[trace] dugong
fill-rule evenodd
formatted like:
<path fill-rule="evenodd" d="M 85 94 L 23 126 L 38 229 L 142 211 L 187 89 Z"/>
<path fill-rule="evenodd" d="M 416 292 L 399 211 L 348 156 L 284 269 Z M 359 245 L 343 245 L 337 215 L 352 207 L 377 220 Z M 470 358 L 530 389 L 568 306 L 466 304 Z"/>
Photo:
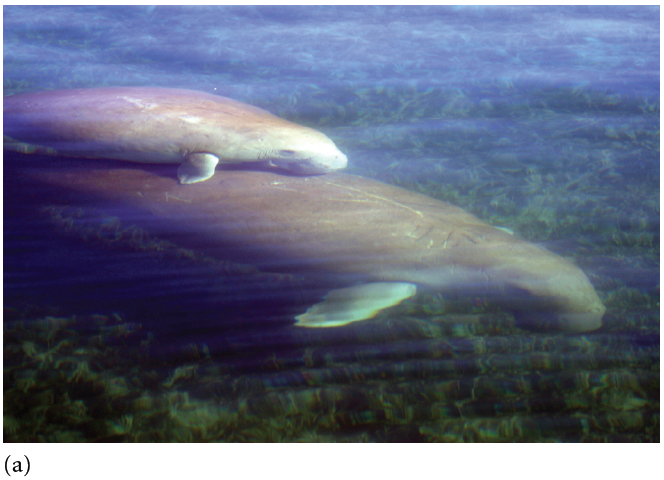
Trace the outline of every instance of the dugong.
<path fill-rule="evenodd" d="M 227 98 L 196 91 L 166 88 L 120 87 L 53 91 L 4 97 L 4 148 L 13 151 L 75 157 L 113 159 L 144 163 L 179 163 L 178 176 L 181 183 L 188 184 L 204 181 L 212 176 L 219 162 L 232 163 L 265 161 L 296 173 L 311 174 L 325 173 L 345 168 L 348 160 L 327 136 L 315 130 L 289 122 L 261 109 Z"/>
<path fill-rule="evenodd" d="M 112 205 L 128 223 L 135 223 L 155 234 L 176 239 L 178 244 L 226 260 L 251 263 L 264 271 L 300 274 L 315 281 L 325 281 L 336 287 L 322 301 L 296 317 L 298 327 L 334 327 L 369 318 L 421 290 L 487 295 L 539 327 L 578 332 L 599 328 L 605 308 L 585 274 L 573 263 L 543 248 L 505 232 L 448 203 L 371 179 L 340 173 L 309 177 L 279 175 L 274 172 L 225 169 L 205 182 L 190 186 L 179 185 L 161 166 L 135 166 L 118 164 L 113 168 L 86 164 L 85 168 L 29 169 L 26 174 L 44 184 L 58 188 L 60 192 L 81 192 L 87 204 Z"/>

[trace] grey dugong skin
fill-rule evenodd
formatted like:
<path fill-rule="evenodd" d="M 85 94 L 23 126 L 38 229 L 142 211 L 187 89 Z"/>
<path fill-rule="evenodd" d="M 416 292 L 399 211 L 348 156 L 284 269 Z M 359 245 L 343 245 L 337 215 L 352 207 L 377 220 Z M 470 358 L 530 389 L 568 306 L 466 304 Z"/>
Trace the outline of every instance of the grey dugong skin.
<path fill-rule="evenodd" d="M 212 175 L 218 162 L 229 163 L 268 161 L 277 166 L 302 174 L 326 173 L 346 167 L 347 159 L 327 136 L 313 129 L 289 122 L 261 109 L 227 98 L 202 92 L 179 89 L 139 87 L 113 87 L 106 88 L 51 91 L 4 97 L 3 102 L 4 134 L 4 148 L 20 152 L 76 157 L 113 159 L 144 163 L 182 163 L 177 175 L 183 183 L 193 183 L 205 180 Z"/>
<path fill-rule="evenodd" d="M 459 208 L 423 195 L 359 176 L 337 173 L 316 177 L 296 177 L 258 171 L 220 171 L 207 182 L 186 186 L 149 169 L 137 168 L 108 169 L 30 170 L 30 176 L 42 182 L 120 204 L 134 212 L 147 213 L 156 223 L 145 227 L 158 233 L 177 234 L 178 243 L 224 259 L 249 258 L 258 268 L 286 273 L 306 273 L 353 282 L 407 282 L 437 291 L 488 294 L 517 313 L 535 317 L 547 328 L 580 332 L 599 328 L 605 309 L 584 272 L 568 260 L 489 225 Z"/>

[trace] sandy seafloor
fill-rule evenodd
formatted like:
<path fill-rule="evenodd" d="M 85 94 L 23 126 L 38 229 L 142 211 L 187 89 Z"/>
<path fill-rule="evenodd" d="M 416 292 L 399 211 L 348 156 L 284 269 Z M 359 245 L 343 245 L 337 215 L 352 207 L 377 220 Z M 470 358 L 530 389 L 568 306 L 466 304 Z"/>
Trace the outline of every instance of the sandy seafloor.
<path fill-rule="evenodd" d="M 30 7 L 4 6 L 4 96 L 48 89 L 112 86 L 170 86 L 223 94 L 324 132 L 349 156 L 348 171 L 447 201 L 577 263 L 588 276 L 607 308 L 602 328 L 580 335 L 519 329 L 511 315 L 475 298 L 422 295 L 367 321 L 336 329 L 302 330 L 282 321 L 271 322 L 269 303 L 294 286 L 287 281 L 223 259 L 212 259 L 153 235 L 134 223 L 107 218 L 93 209 L 41 198 L 35 187 L 11 176 L 12 165 L 59 160 L 13 154 L 4 155 L 4 442 L 176 441 L 273 442 L 660 442 L 659 388 L 659 7 Z"/>

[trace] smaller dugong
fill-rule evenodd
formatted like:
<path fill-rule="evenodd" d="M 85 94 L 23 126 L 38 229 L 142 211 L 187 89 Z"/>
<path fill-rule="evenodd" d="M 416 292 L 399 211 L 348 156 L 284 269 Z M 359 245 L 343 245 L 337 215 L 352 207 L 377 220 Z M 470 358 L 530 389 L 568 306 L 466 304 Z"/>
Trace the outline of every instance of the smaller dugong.
<path fill-rule="evenodd" d="M 63 90 L 4 97 L 4 149 L 22 152 L 74 157 L 115 159 L 143 163 L 179 163 L 178 178 L 184 184 L 200 182 L 211 178 L 218 162 L 229 163 L 267 161 L 271 164 L 301 174 L 320 174 L 346 168 L 347 158 L 327 136 L 315 130 L 289 122 L 261 109 L 227 98 L 202 92 L 170 88 L 118 87 L 112 88 Z"/>

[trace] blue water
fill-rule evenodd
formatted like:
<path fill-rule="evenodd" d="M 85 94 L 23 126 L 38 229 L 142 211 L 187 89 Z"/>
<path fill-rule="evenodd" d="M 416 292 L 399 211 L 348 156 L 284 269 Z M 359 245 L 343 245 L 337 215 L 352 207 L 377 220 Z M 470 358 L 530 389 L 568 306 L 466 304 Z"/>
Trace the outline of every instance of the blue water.
<path fill-rule="evenodd" d="M 482 441 L 659 441 L 659 7 L 64 7 L 4 6 L 4 95 L 45 90 L 110 86 L 156 86 L 185 88 L 232 97 L 326 133 L 349 158 L 347 172 L 377 179 L 451 203 L 575 262 L 588 276 L 608 310 L 601 329 L 582 335 L 521 330 L 509 313 L 484 308 L 476 300 L 427 296 L 369 321 L 342 328 L 313 331 L 295 330 L 282 309 L 297 311 L 299 280 L 259 273 L 230 259 L 212 259 L 142 230 L 141 218 L 114 218 L 62 192 L 45 192 L 21 177 L 16 168 L 51 166 L 57 159 L 4 153 L 5 441 Z"/>

